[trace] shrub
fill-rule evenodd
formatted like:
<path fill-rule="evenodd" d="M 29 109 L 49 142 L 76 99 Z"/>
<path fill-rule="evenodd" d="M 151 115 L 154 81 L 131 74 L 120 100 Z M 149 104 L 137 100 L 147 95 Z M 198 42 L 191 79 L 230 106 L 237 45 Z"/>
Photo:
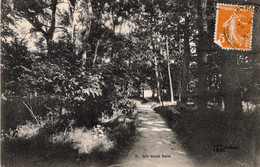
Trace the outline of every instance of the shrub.
<path fill-rule="evenodd" d="M 57 134 L 55 134 L 51 137 L 51 141 L 54 143 L 60 143 L 64 144 L 67 143 L 71 143 L 73 148 L 77 150 L 78 150 L 78 152 L 82 154 L 86 154 L 90 153 L 94 150 L 97 149 L 100 151 L 107 151 L 112 148 L 113 148 L 113 142 L 108 139 L 105 133 L 104 128 L 99 125 L 98 126 L 90 130 L 89 130 L 85 128 L 76 128 L 66 132 L 61 132 Z"/>
<path fill-rule="evenodd" d="M 133 100 L 128 99 L 124 98 L 124 99 L 118 101 L 117 106 L 118 110 L 123 114 L 124 114 L 126 118 L 127 115 L 128 117 L 132 115 L 133 112 L 136 107 L 136 106 Z"/>

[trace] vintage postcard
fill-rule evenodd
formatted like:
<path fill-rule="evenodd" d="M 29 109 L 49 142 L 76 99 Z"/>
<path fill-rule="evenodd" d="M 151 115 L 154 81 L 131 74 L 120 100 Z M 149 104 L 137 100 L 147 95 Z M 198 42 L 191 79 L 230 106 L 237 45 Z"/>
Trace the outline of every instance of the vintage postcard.
<path fill-rule="evenodd" d="M 1 0 L 1 147 L 0 166 L 7 167 L 260 167 L 260 10 L 260 0 L 51 0 Z"/>

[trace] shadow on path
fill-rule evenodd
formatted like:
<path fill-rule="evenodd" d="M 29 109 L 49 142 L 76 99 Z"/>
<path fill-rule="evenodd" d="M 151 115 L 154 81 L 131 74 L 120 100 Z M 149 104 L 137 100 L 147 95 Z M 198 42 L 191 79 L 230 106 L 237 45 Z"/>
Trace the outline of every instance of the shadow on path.
<path fill-rule="evenodd" d="M 129 152 L 127 156 L 117 164 L 112 165 L 108 167 L 190 167 L 194 166 L 191 159 L 187 156 L 185 151 L 181 147 L 176 138 L 176 134 L 172 130 L 168 128 L 165 122 L 161 116 L 153 111 L 150 103 L 141 104 L 140 102 L 137 102 L 138 121 L 137 130 L 137 141 Z"/>

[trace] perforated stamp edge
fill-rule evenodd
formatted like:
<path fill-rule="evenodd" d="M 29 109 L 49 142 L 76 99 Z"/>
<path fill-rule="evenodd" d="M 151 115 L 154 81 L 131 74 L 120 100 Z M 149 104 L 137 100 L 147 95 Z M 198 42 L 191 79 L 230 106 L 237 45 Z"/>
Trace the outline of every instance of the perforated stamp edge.
<path fill-rule="evenodd" d="M 216 11 L 217 9 L 215 20 L 215 24 L 214 37 L 213 41 L 214 39 L 214 43 L 215 43 L 224 50 L 232 50 L 247 51 L 251 51 L 252 49 L 252 39 L 253 29 L 254 13 L 255 7 L 250 5 L 237 5 L 231 4 L 221 3 L 217 3 Z M 250 42 L 250 46 L 248 50 L 247 49 L 231 48 L 223 48 L 218 42 L 216 39 L 217 34 L 218 20 L 219 16 L 218 18 L 219 12 L 219 5 L 235 6 L 238 7 L 249 7 L 253 8 L 252 15 L 252 24 L 251 31 Z"/>

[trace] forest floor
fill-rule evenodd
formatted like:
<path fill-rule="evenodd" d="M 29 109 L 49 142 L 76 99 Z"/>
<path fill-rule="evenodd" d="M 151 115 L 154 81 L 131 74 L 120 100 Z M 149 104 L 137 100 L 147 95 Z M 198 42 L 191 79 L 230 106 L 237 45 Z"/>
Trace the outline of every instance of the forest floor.
<path fill-rule="evenodd" d="M 137 102 L 138 121 L 137 130 L 137 139 L 134 145 L 126 157 L 121 160 L 118 164 L 111 165 L 110 167 L 163 167 L 190 167 L 194 166 L 192 160 L 188 157 L 186 153 L 182 148 L 176 137 L 175 132 L 168 128 L 163 118 L 152 109 L 153 103 L 148 103 L 142 104 L 139 102 Z"/>

